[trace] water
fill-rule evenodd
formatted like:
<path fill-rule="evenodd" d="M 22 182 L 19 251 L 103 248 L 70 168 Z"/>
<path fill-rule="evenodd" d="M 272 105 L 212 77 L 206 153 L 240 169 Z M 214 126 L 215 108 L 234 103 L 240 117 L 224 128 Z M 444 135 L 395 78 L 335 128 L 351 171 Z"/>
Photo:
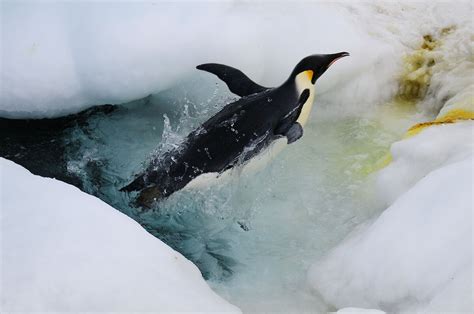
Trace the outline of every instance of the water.
<path fill-rule="evenodd" d="M 233 97 L 224 88 L 198 77 L 187 81 L 178 88 L 123 105 L 107 115 L 96 115 L 88 118 L 87 123 L 77 124 L 65 131 L 67 171 L 81 180 L 83 190 L 100 198 L 139 222 L 150 232 L 193 261 L 216 291 L 246 311 L 281 310 L 326 310 L 325 305 L 306 288 L 306 272 L 310 265 L 356 226 L 379 212 L 381 208 L 372 194 L 371 173 L 377 163 L 387 154 L 389 145 L 401 136 L 400 124 L 406 123 L 407 115 L 390 115 L 393 123 L 387 123 L 385 112 L 375 113 L 370 116 L 335 118 L 318 111 L 317 107 L 325 104 L 316 104 L 316 111 L 305 129 L 303 138 L 285 149 L 278 158 L 256 175 L 242 174 L 236 169 L 228 183 L 195 190 L 179 191 L 150 210 L 140 210 L 130 205 L 134 195 L 117 191 L 131 180 L 134 174 L 143 169 L 152 156 L 161 154 L 176 145 L 194 128 L 204 121 Z"/>
<path fill-rule="evenodd" d="M 174 147 L 193 129 L 208 118 L 233 97 L 209 75 L 197 74 L 173 89 L 104 111 L 98 111 L 42 122 L 6 122 L 0 118 L 0 155 L 23 165 L 36 174 L 55 177 L 98 197 L 136 220 L 151 233 L 183 254 L 197 265 L 211 286 L 220 294 L 247 312 L 258 311 L 306 312 L 325 311 L 328 307 L 305 285 L 308 267 L 361 223 L 377 215 L 382 208 L 373 194 L 372 173 L 387 154 L 390 144 L 399 139 L 407 128 L 414 124 L 414 104 L 392 104 L 364 114 L 340 117 L 316 96 L 315 109 L 301 139 L 288 147 L 270 164 L 257 175 L 243 175 L 237 168 L 228 183 L 199 190 L 178 192 L 152 210 L 142 211 L 130 205 L 134 195 L 119 192 L 152 158 Z M 306 10 L 310 15 L 308 27 L 317 41 L 306 40 L 306 33 L 291 34 L 294 21 L 282 18 L 278 7 L 255 11 L 258 17 L 263 11 L 271 20 L 276 16 L 280 22 L 270 27 L 251 27 L 246 30 L 235 19 L 246 18 L 243 8 L 232 8 L 238 14 L 234 17 L 215 11 L 227 22 L 215 24 L 221 26 L 224 45 L 203 44 L 214 24 L 203 24 L 200 37 L 193 36 L 185 26 L 182 38 L 192 38 L 190 45 L 197 45 L 191 58 L 176 58 L 183 50 L 180 44 L 163 49 L 159 34 L 152 41 L 146 35 L 133 45 L 144 49 L 117 49 L 111 44 L 101 46 L 115 51 L 149 74 L 137 79 L 127 62 L 121 68 L 123 73 L 98 84 L 86 84 L 85 95 L 126 95 L 152 89 L 161 82 L 202 61 L 204 55 L 212 61 L 211 53 L 221 59 L 247 60 L 247 69 L 261 68 L 267 78 L 285 71 L 297 50 L 289 49 L 306 41 L 309 52 L 344 45 L 344 50 L 354 51 L 352 64 L 361 63 L 360 67 L 341 69 L 339 83 L 349 80 L 358 86 L 350 92 L 332 93 L 342 102 L 357 94 L 368 98 L 367 103 L 381 100 L 386 85 L 404 48 L 397 48 L 400 44 L 417 50 L 407 58 L 409 70 L 401 74 L 400 97 L 416 89 L 415 97 L 401 97 L 410 100 L 427 97 L 422 106 L 435 108 L 451 97 L 469 90 L 471 75 L 466 75 L 471 59 L 468 37 L 471 33 L 466 13 L 471 10 L 456 6 L 427 6 L 423 4 L 418 7 L 363 6 L 347 7 L 349 16 L 338 9 Z M 116 62 L 107 66 L 107 60 L 83 58 L 78 54 L 72 57 L 79 61 L 83 82 L 105 77 L 101 71 L 116 73 Z M 246 32 L 252 36 L 237 36 L 254 43 L 232 57 L 225 44 L 230 30 L 238 35 Z M 440 34 L 436 49 L 419 53 L 417 38 L 425 44 L 430 34 Z M 323 25 L 339 21 L 331 36 L 326 36 L 324 27 L 314 27 L 315 22 Z M 25 108 L 34 112 L 37 100 L 22 96 Z M 16 91 L 35 90 L 39 84 L 23 84 Z M 60 98 L 47 106 L 56 110 L 65 107 Z M 419 72 L 414 81 L 406 80 L 425 64 L 428 72 Z M 279 36 L 289 32 L 284 49 L 280 49 Z M 111 23 L 122 27 L 125 40 L 131 25 Z M 371 37 L 359 34 L 357 25 L 366 28 Z M 140 15 L 141 23 L 164 21 L 148 16 L 149 22 Z M 371 36 L 388 43 L 390 52 L 383 52 L 385 47 Z M 426 79 L 432 75 L 431 90 L 426 90 Z M 359 106 L 347 103 L 349 113 Z M 133 52 L 155 51 L 144 56 Z M 77 45 L 81 46 L 81 36 L 75 36 Z M 62 56 L 61 52 L 48 54 L 42 56 Z M 241 52 L 252 51 L 252 58 Z M 156 31 L 164 27 L 147 27 Z M 263 33 L 255 33 L 255 29 L 263 29 Z M 458 101 L 457 95 L 448 102 Z M 269 19 L 256 19 L 266 23 Z M 264 51 L 272 51 L 271 57 Z M 372 21 L 365 25 L 362 20 Z"/>
<path fill-rule="evenodd" d="M 95 195 L 136 220 L 151 233 L 179 251 L 199 267 L 203 275 L 217 292 L 247 312 L 258 311 L 325 311 L 328 307 L 306 287 L 306 272 L 310 265 L 338 242 L 357 225 L 375 215 L 382 209 L 372 193 L 373 188 L 370 174 L 387 154 L 389 145 L 400 137 L 405 129 L 412 124 L 414 106 L 390 104 L 363 116 L 336 116 L 329 105 L 317 101 L 312 119 L 305 128 L 303 138 L 289 146 L 272 162 L 257 174 L 244 173 L 238 168 L 233 171 L 228 182 L 199 189 L 177 192 L 151 210 L 140 210 L 130 205 L 135 195 L 118 191 L 145 167 L 151 158 L 175 147 L 188 133 L 234 98 L 228 91 L 213 80 L 198 75 L 171 90 L 123 105 L 98 107 L 76 115 L 51 120 L 1 120 L 0 154 L 21 164 L 37 174 L 54 177 L 75 185 L 88 193 Z"/>

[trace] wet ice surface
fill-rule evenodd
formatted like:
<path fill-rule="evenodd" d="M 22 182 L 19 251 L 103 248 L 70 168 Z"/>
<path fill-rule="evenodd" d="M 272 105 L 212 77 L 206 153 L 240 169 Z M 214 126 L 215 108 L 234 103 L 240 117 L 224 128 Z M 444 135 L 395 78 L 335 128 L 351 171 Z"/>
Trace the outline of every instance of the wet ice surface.
<path fill-rule="evenodd" d="M 108 115 L 93 116 L 86 123 L 68 130 L 67 168 L 69 172 L 81 177 L 85 191 L 99 197 L 138 221 L 150 232 L 196 263 L 205 277 L 217 292 L 244 310 L 325 310 L 325 305 L 314 297 L 306 286 L 306 274 L 310 264 L 340 240 L 359 223 L 374 215 L 381 209 L 371 193 L 373 189 L 369 174 L 378 160 L 384 157 L 389 146 L 401 134 L 376 117 L 358 117 L 330 118 L 325 114 L 330 108 L 318 113 L 318 106 L 325 106 L 317 101 L 312 119 L 305 128 L 303 138 L 285 149 L 277 158 L 258 174 L 240 176 L 239 169 L 235 170 L 229 183 L 198 190 L 181 191 L 156 205 L 153 210 L 143 211 L 129 205 L 134 195 L 117 191 L 132 179 L 133 175 L 141 170 L 152 156 L 162 153 L 178 143 L 190 131 L 208 118 L 233 97 L 211 82 L 192 80 L 180 88 L 124 105 Z M 189 94 L 187 90 L 196 90 L 195 84 L 204 85 L 199 91 Z"/>

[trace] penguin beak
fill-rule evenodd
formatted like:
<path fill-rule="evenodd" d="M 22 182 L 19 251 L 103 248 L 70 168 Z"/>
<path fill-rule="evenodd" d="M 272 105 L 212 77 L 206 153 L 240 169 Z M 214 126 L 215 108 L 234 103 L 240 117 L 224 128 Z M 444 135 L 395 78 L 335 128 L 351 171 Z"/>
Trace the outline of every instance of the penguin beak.
<path fill-rule="evenodd" d="M 312 84 L 315 84 L 316 80 L 334 63 L 341 58 L 348 56 L 349 56 L 349 52 L 342 52 L 333 54 L 318 55 L 314 55 L 315 59 L 314 70 L 315 68 L 311 81 Z"/>
<path fill-rule="evenodd" d="M 347 52 L 341 52 L 339 53 L 338 53 L 330 55 L 331 58 L 329 59 L 331 60 L 328 65 L 328 68 L 334 63 L 341 58 L 351 55 Z"/>

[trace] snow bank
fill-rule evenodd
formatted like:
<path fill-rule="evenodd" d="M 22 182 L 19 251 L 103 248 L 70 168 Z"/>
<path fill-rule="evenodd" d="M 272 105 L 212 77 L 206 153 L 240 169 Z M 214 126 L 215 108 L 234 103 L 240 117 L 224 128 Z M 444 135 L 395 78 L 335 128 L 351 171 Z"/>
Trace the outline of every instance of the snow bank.
<path fill-rule="evenodd" d="M 419 107 L 426 111 L 441 115 L 455 108 L 469 108 L 474 112 L 474 82 L 472 78 L 474 75 L 474 60 L 472 52 L 474 49 L 474 39 L 472 35 L 474 32 L 474 25 L 471 20 L 474 13 L 472 2 L 470 5 L 462 5 L 458 4 L 454 5 L 448 4 L 447 12 L 438 12 L 445 8 L 443 6 L 432 18 L 441 20 L 445 28 L 437 33 L 444 32 L 445 34 L 440 40 L 439 47 L 434 50 L 432 54 L 435 64 L 432 69 L 433 73 L 428 94 Z"/>
<path fill-rule="evenodd" d="M 16 164 L 0 158 L 1 182 L 1 204 L 2 224 L 1 228 L 2 244 L 2 286 L 1 311 L 52 311 L 57 312 L 78 311 L 137 311 L 167 312 L 172 311 L 240 312 L 237 308 L 231 305 L 215 294 L 207 285 L 196 267 L 182 256 L 149 234 L 132 220 L 99 200 L 59 181 L 35 176 Z"/>
<path fill-rule="evenodd" d="M 372 223 L 356 231 L 324 258 L 313 265 L 309 276 L 311 284 L 328 301 L 338 307 L 352 306 L 378 308 L 388 311 L 472 311 L 472 221 L 473 201 L 472 197 L 473 181 L 473 141 L 474 123 L 469 120 L 452 124 L 429 127 L 415 136 L 392 145 L 393 162 L 378 175 L 378 187 L 385 201 L 392 204 Z"/>
<path fill-rule="evenodd" d="M 439 311 L 472 311 L 472 263 L 472 182 L 473 160 L 472 156 L 464 160 L 443 167 L 430 173 L 386 210 L 376 221 L 361 232 L 352 235 L 325 258 L 312 267 L 310 274 L 310 282 L 328 301 L 338 307 L 353 306 L 379 308 L 391 312 L 429 309 Z"/>
<path fill-rule="evenodd" d="M 0 104 L 0 115 L 8 117 L 50 117 L 75 112 L 92 105 L 125 102 L 158 92 L 176 84 L 189 76 L 202 75 L 195 69 L 196 65 L 206 62 L 221 62 L 241 69 L 263 85 L 277 86 L 283 82 L 300 59 L 308 54 L 347 51 L 351 53 L 350 61 L 342 60 L 318 81 L 318 93 L 323 93 L 337 85 L 341 103 L 351 99 L 351 107 L 356 108 L 375 100 L 390 96 L 396 87 L 394 75 L 401 45 L 374 39 L 359 25 L 361 21 L 346 6 L 323 3 L 273 3 L 217 2 L 92 3 L 45 2 L 35 3 L 2 1 L 1 17 L 2 23 L 1 49 L 2 57 Z"/>
<path fill-rule="evenodd" d="M 391 147 L 392 163 L 378 173 L 376 177 L 378 194 L 382 200 L 387 205 L 392 204 L 399 196 L 410 189 L 421 179 L 432 171 L 445 165 L 465 159 L 473 154 L 474 144 L 473 138 L 474 126 L 472 122 L 468 121 L 464 121 L 451 124 L 445 124 L 428 127 L 417 135 L 394 143 Z"/>
<path fill-rule="evenodd" d="M 342 60 L 319 80 L 317 90 L 321 102 L 340 107 L 339 114 L 356 111 L 364 112 L 376 103 L 381 103 L 390 98 L 397 90 L 396 74 L 399 70 L 404 54 L 418 47 L 425 34 L 437 34 L 448 28 L 453 33 L 444 38 L 439 51 L 433 54 L 435 63 L 429 98 L 421 107 L 432 110 L 439 109 L 446 102 L 456 102 L 473 94 L 468 87 L 472 73 L 472 41 L 466 40 L 472 32 L 472 6 L 469 2 L 449 3 L 345 3 L 340 4 L 297 2 L 270 3 L 266 2 L 153 2 L 147 3 L 93 2 L 30 2 L 4 1 L 1 5 L 1 62 L 0 117 L 53 117 L 75 112 L 97 104 L 126 102 L 159 92 L 195 76 L 210 77 L 195 70 L 195 65 L 206 62 L 220 62 L 238 67 L 263 85 L 276 86 L 282 83 L 296 63 L 305 55 L 349 50 L 351 57 Z"/>
<path fill-rule="evenodd" d="M 455 3 L 418 4 L 405 5 L 402 15 L 398 9 L 399 4 L 390 4 L 354 7 L 360 16 L 374 17 L 373 22 L 381 26 L 374 31 L 376 35 L 391 40 L 398 40 L 413 51 L 418 49 L 423 35 L 433 36 L 435 48 L 426 50 L 426 56 L 431 59 L 430 79 L 426 96 L 417 105 L 418 109 L 432 117 L 432 121 L 420 123 L 411 128 L 404 139 L 391 145 L 392 162 L 375 175 L 377 194 L 388 208 L 378 218 L 359 227 L 328 254 L 313 265 L 309 273 L 310 284 L 324 299 L 338 308 L 350 306 L 381 309 L 390 312 L 410 311 L 433 312 L 472 312 L 472 236 L 474 139 L 474 119 L 473 80 L 474 61 L 472 57 L 473 40 L 472 35 L 472 3 Z M 426 7 L 420 11 L 420 5 Z"/>

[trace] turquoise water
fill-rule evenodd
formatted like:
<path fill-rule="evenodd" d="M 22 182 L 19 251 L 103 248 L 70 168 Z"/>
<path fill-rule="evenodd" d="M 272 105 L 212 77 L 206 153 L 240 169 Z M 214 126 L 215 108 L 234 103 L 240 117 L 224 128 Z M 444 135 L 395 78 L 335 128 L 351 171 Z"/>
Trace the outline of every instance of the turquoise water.
<path fill-rule="evenodd" d="M 117 191 L 132 179 L 134 174 L 143 169 L 152 156 L 159 155 L 176 145 L 193 129 L 233 98 L 224 87 L 199 75 L 174 89 L 123 105 L 106 116 L 93 116 L 84 124 L 69 129 L 67 137 L 67 171 L 80 177 L 87 192 L 97 196 L 139 222 L 150 232 L 184 255 L 196 264 L 214 289 L 235 304 L 248 311 L 280 309 L 323 310 L 325 305 L 319 302 L 305 286 L 306 271 L 309 265 L 345 236 L 355 226 L 378 212 L 380 208 L 371 192 L 370 168 L 385 155 L 389 146 L 399 135 L 385 128 L 376 118 L 349 117 L 333 119 L 318 113 L 317 107 L 325 104 L 316 103 L 316 108 L 301 140 L 289 146 L 263 170 L 257 174 L 241 176 L 237 169 L 228 183 L 197 190 L 181 191 L 156 205 L 153 209 L 144 211 L 129 205 L 134 195 Z"/>

